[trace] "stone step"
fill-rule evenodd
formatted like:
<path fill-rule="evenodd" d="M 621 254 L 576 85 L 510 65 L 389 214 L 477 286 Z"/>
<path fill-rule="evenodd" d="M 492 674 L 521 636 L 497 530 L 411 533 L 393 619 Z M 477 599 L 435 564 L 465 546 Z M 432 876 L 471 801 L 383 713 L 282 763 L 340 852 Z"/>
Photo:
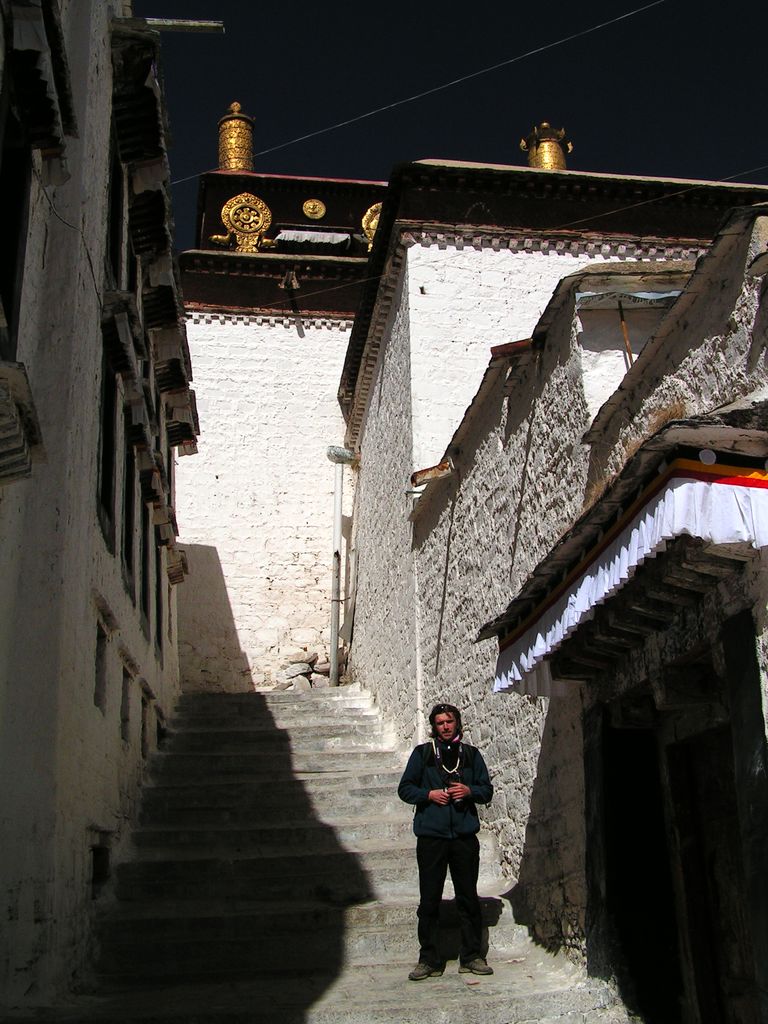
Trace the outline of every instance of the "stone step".
<path fill-rule="evenodd" d="M 404 765 L 399 764 L 380 771 L 297 773 L 291 776 L 272 780 L 266 789 L 261 781 L 252 779 L 234 781 L 227 779 L 219 781 L 157 778 L 155 782 L 144 787 L 143 798 L 149 806 L 175 801 L 180 806 L 214 805 L 231 806 L 259 796 L 266 805 L 291 805 L 308 799 L 317 800 L 327 797 L 334 800 L 345 793 L 356 794 L 376 793 L 387 790 L 395 794 Z"/>
<path fill-rule="evenodd" d="M 558 1016 L 567 1024 L 616 1024 L 603 1018 L 615 1001 L 605 985 L 583 986 L 566 961 L 545 955 L 515 922 L 506 897 L 513 883 L 504 878 L 494 835 L 481 833 L 480 891 L 494 977 L 458 976 L 454 962 L 444 976 L 414 985 L 405 978 L 416 959 L 418 883 L 411 809 L 398 800 L 396 790 L 408 754 L 391 748 L 373 700 L 357 688 L 183 696 L 162 749 L 151 760 L 141 806 L 141 825 L 132 833 L 131 860 L 118 865 L 99 917 L 101 998 L 82 1001 L 77 1018 L 83 1024 L 355 1024 L 552 1024 Z M 446 881 L 441 934 L 446 958 L 457 956 L 459 937 L 451 880 Z"/>
<path fill-rule="evenodd" d="M 179 985 L 164 983 L 152 985 L 138 976 L 130 987 L 120 978 L 112 991 L 95 996 L 80 996 L 76 1003 L 51 1015 L 41 1010 L 35 1020 L 76 1024 L 519 1024 L 629 1024 L 608 984 L 597 980 L 583 981 L 561 956 L 554 957 L 530 945 L 524 955 L 493 961 L 494 975 L 486 978 L 458 973 L 456 962 L 448 963 L 444 976 L 410 984 L 405 978 L 414 961 L 374 966 L 339 965 L 335 970 L 302 975 L 301 984 L 291 984 L 296 951 L 286 951 L 284 970 L 269 978 L 198 981 Z"/>
<path fill-rule="evenodd" d="M 358 689 L 329 687 L 302 692 L 298 691 L 267 691 L 230 694 L 186 694 L 181 696 L 177 704 L 177 711 L 184 712 L 193 709 L 201 711 L 210 710 L 218 713 L 225 709 L 241 707 L 245 709 L 260 708 L 306 707 L 309 713 L 313 708 L 322 707 L 332 708 L 338 706 L 368 708 L 375 707 L 372 697 Z"/>
<path fill-rule="evenodd" d="M 384 897 L 415 896 L 419 893 L 414 847 L 391 845 L 383 848 L 361 843 L 362 849 L 352 853 L 341 848 L 309 855 L 273 851 L 271 855 L 251 856 L 228 853 L 221 856 L 175 856 L 171 858 L 144 857 L 118 865 L 116 872 L 116 892 L 118 899 L 127 901 L 220 899 L 229 901 L 252 900 L 319 900 L 343 905 Z M 481 866 L 478 887 L 481 892 L 503 892 L 502 871 L 497 859 L 481 850 Z M 446 883 L 445 895 L 452 895 L 450 879 Z"/>
<path fill-rule="evenodd" d="M 349 841 L 343 842 L 339 828 L 319 821 L 258 829 L 221 828 L 208 830 L 136 829 L 134 850 L 136 863 L 207 861 L 210 856 L 235 860 L 262 858 L 270 862 L 277 860 L 299 861 L 307 871 L 307 858 L 343 856 L 353 860 L 362 857 L 382 858 L 404 856 L 415 860 L 415 840 L 409 823 L 391 822 L 380 833 L 370 826 L 370 821 L 360 820 L 348 827 Z M 485 862 L 495 864 L 499 857 L 495 837 L 485 833 L 480 836 L 481 871 Z"/>
<path fill-rule="evenodd" d="M 249 940 L 218 935 L 208 940 L 174 932 L 166 941 L 153 937 L 147 932 L 133 941 L 120 941 L 104 950 L 99 973 L 113 982 L 140 972 L 145 980 L 154 978 L 164 981 L 187 979 L 193 981 L 203 975 L 209 979 L 220 974 L 230 977 L 265 977 L 285 969 L 286 949 L 301 949 L 301 954 L 294 962 L 291 977 L 299 982 L 303 975 L 333 968 L 340 963 L 347 965 L 377 965 L 403 962 L 409 958 L 416 959 L 417 949 L 415 920 L 406 928 L 370 928 L 348 932 L 337 925 L 337 934 L 332 929 L 300 936 L 288 930 L 267 936 L 258 935 Z M 459 926 L 441 931 L 441 949 L 453 960 L 459 955 Z M 497 945 L 494 937 L 488 951 L 491 957 L 511 956 L 519 951 L 517 946 Z M 494 928 L 489 933 L 495 937 L 499 934 Z"/>
<path fill-rule="evenodd" d="M 246 969 L 253 974 L 280 970 L 285 947 L 293 940 L 302 947 L 302 964 L 297 965 L 296 972 L 325 968 L 338 958 L 335 942 L 344 943 L 344 962 L 353 964 L 401 962 L 413 956 L 416 927 L 416 904 L 375 902 L 347 908 L 333 907 L 326 904 L 281 902 L 245 905 L 237 909 L 214 907 L 207 913 L 195 905 L 182 917 L 172 906 L 164 916 L 161 907 L 142 908 L 133 915 L 122 913 L 101 941 L 101 971 L 114 977 L 139 969 L 144 976 L 195 976 L 200 970 L 232 972 Z M 488 899 L 481 902 L 491 955 L 499 958 L 520 950 L 527 942 L 527 932 L 515 924 L 507 903 L 499 899 Z M 459 922 L 454 902 L 446 900 L 442 914 L 443 956 L 455 959 L 459 945 Z"/>
<path fill-rule="evenodd" d="M 328 772 L 359 772 L 370 771 L 373 761 L 379 768 L 393 770 L 400 766 L 401 758 L 394 749 L 380 750 L 375 753 L 359 750 L 336 750 L 332 752 L 293 752 L 286 746 L 282 752 L 261 752 L 229 754 L 160 752 L 152 756 L 149 767 L 151 778 L 168 780 L 181 777 L 188 781 L 241 780 L 261 776 L 271 779 L 290 779 L 302 774 L 324 774 Z"/>
<path fill-rule="evenodd" d="M 411 821 L 410 811 L 398 798 L 391 785 L 356 791 L 337 787 L 326 789 L 315 787 L 312 792 L 302 788 L 281 799 L 273 793 L 265 793 L 261 787 L 250 787 L 250 792 L 230 795 L 219 794 L 208 798 L 193 787 L 162 787 L 157 790 L 145 789 L 140 815 L 140 825 L 145 826 L 161 825 L 167 827 L 249 825 L 268 813 L 278 817 L 281 823 L 306 822 L 308 818 L 334 824 L 342 817 L 370 815 L 395 816 L 404 811 Z"/>
<path fill-rule="evenodd" d="M 166 753 L 253 753 L 272 751 L 315 752 L 345 750 L 352 751 L 378 751 L 385 745 L 386 739 L 382 727 L 348 725 L 337 727 L 330 736 L 326 731 L 309 728 L 287 730 L 246 728 L 230 729 L 212 728 L 208 729 L 175 731 L 168 733 L 163 741 L 162 751 Z"/>
<path fill-rule="evenodd" d="M 42 1010 L 37 1019 L 85 1024 L 524 1024 L 626 1024 L 607 985 L 586 983 L 563 958 L 553 958 L 531 943 L 503 897 L 513 884 L 503 877 L 494 836 L 482 832 L 480 890 L 494 976 L 459 975 L 452 960 L 444 976 L 414 985 L 405 979 L 416 958 L 417 874 L 411 810 L 397 799 L 396 788 L 408 754 L 391 750 L 372 699 L 355 688 L 339 690 L 183 696 L 163 750 L 151 761 L 151 780 L 142 793 L 141 826 L 133 833 L 132 860 L 117 866 L 111 893 L 104 895 L 101 928 L 100 996 L 80 997 L 78 1005 L 49 1019 Z M 444 954 L 455 958 L 458 947 L 457 915 L 448 879 L 442 911 Z"/>
<path fill-rule="evenodd" d="M 139 828 L 133 831 L 132 840 L 142 856 L 153 855 L 160 856 L 171 850 L 175 855 L 181 850 L 213 851 L 230 849 L 256 856 L 261 850 L 268 856 L 276 847 L 299 850 L 306 854 L 337 848 L 340 843 L 351 850 L 362 842 L 376 842 L 385 846 L 393 842 L 404 846 L 412 834 L 412 820 L 401 815 L 339 819 L 331 825 L 315 820 L 307 820 L 289 823 L 282 821 L 262 821 L 247 827 L 208 827 L 198 824 L 183 828 L 161 825 Z"/>
<path fill-rule="evenodd" d="M 121 934 L 134 927 L 143 927 L 149 922 L 161 929 L 206 927 L 210 925 L 225 931 L 229 925 L 249 939 L 253 937 L 252 923 L 256 920 L 262 921 L 265 928 L 284 928 L 290 926 L 299 932 L 313 922 L 320 922 L 329 914 L 336 922 L 341 914 L 345 929 L 407 925 L 415 928 L 417 902 L 409 898 L 397 898 L 389 900 L 372 899 L 347 905 L 336 905 L 314 900 L 266 901 L 226 901 L 201 899 L 183 902 L 168 899 L 142 903 L 111 904 L 101 915 L 100 925 L 116 923 Z M 484 924 L 506 929 L 515 938 L 507 941 L 528 942 L 528 929 L 515 922 L 507 893 L 487 893 L 480 896 Z M 458 927 L 458 912 L 454 898 L 444 898 L 440 908 L 441 926 Z"/>
<path fill-rule="evenodd" d="M 156 785 L 145 785 L 142 795 L 143 814 L 162 815 L 175 809 L 180 812 L 199 809 L 234 810 L 242 809 L 248 813 L 295 813 L 310 815 L 313 806 L 329 811 L 337 807 L 342 813 L 356 801 L 365 806 L 395 796 L 400 774 L 397 770 L 369 774 L 351 775 L 346 772 L 332 773 L 319 773 L 298 778 L 273 779 L 267 789 L 259 780 L 206 782 L 198 780 L 195 784 L 181 778 L 173 778 L 170 785 L 160 778 Z M 406 807 L 398 799 L 395 806 Z"/>
<path fill-rule="evenodd" d="M 300 709 L 295 711 L 288 710 L 264 709 L 253 711 L 244 710 L 231 714 L 184 712 L 173 715 L 172 724 L 175 730 L 185 729 L 222 728 L 232 729 L 245 728 L 279 728 L 329 730 L 346 725 L 366 725 L 382 723 L 381 715 L 374 709 L 341 708 L 335 709 L 319 709 L 309 714 Z"/>
<path fill-rule="evenodd" d="M 332 732 L 337 725 L 355 725 L 364 726 L 383 722 L 382 716 L 375 709 L 366 709 L 339 707 L 305 711 L 301 708 L 281 710 L 277 709 L 233 709 L 232 713 L 224 712 L 176 712 L 170 721 L 171 727 L 180 729 L 221 728 L 227 729 L 248 728 L 282 729 L 305 728 Z"/>

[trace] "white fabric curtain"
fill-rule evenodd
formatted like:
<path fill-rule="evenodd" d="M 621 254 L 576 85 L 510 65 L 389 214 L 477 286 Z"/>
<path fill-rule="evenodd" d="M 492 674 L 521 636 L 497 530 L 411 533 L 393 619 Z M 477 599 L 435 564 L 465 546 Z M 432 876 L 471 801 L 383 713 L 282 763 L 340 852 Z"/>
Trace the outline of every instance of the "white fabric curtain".
<path fill-rule="evenodd" d="M 664 549 L 667 541 L 684 534 L 697 537 L 711 544 L 749 543 L 754 549 L 768 545 L 768 489 L 702 480 L 674 479 L 649 502 L 606 549 L 602 551 L 559 599 L 519 638 L 499 653 L 493 692 L 513 691 L 541 696 L 557 696 L 565 691 L 567 684 L 552 679 L 547 659 L 574 630 L 592 617 L 595 608 L 616 592 L 632 577 L 637 566 Z"/>

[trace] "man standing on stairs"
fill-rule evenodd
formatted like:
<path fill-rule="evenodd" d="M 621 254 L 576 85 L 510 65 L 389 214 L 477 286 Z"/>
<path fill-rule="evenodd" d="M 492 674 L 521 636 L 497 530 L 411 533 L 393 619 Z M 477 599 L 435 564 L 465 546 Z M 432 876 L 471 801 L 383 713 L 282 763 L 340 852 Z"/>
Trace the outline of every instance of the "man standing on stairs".
<path fill-rule="evenodd" d="M 414 747 L 399 784 L 398 795 L 404 802 L 415 805 L 414 832 L 417 837 L 417 860 L 419 872 L 420 898 L 418 913 L 419 962 L 409 975 L 410 980 L 417 981 L 443 974 L 445 964 L 438 945 L 439 914 L 446 874 L 450 868 L 460 922 L 460 973 L 493 974 L 481 953 L 482 929 L 481 910 L 477 892 L 479 868 L 479 820 L 475 804 L 489 804 L 494 791 L 480 751 L 463 741 L 460 711 L 451 704 L 437 704 L 430 713 L 431 741 Z"/>

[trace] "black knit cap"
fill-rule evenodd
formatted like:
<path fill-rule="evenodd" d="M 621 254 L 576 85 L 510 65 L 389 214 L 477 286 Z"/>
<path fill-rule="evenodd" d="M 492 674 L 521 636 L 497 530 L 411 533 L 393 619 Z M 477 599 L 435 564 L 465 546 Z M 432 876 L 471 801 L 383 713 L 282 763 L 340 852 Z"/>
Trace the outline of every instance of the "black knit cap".
<path fill-rule="evenodd" d="M 461 735 L 462 731 L 462 721 L 460 711 L 454 705 L 443 703 L 434 705 L 429 715 L 429 721 L 431 728 L 431 735 L 433 739 L 437 738 L 435 728 L 435 720 L 438 715 L 443 714 L 450 714 L 455 717 L 457 725 L 457 735 Z"/>

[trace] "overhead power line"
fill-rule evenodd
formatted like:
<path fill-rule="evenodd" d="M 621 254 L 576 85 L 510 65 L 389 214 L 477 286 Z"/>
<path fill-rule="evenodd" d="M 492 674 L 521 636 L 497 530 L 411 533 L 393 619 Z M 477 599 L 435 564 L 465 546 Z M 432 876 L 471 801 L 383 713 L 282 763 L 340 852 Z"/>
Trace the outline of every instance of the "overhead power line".
<path fill-rule="evenodd" d="M 653 2 L 627 12 L 610 19 L 481 69 L 358 115 L 256 152 L 255 157 L 266 155 L 291 146 L 356 123 L 427 97 L 528 58 L 590 34 L 637 15 L 663 4 L 667 0 L 653 0 Z M 198 178 L 204 171 L 189 176 L 173 180 L 172 185 L 180 184 Z"/>

